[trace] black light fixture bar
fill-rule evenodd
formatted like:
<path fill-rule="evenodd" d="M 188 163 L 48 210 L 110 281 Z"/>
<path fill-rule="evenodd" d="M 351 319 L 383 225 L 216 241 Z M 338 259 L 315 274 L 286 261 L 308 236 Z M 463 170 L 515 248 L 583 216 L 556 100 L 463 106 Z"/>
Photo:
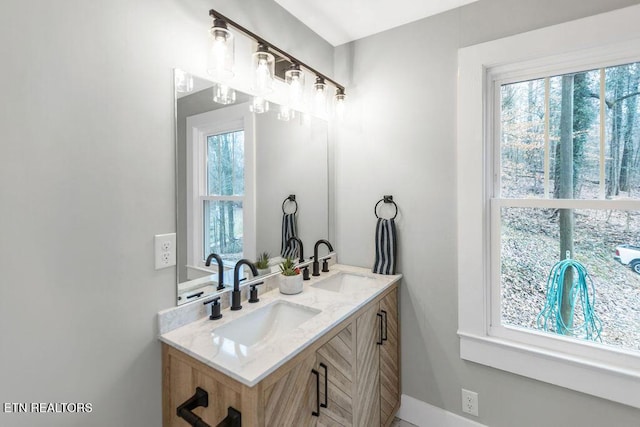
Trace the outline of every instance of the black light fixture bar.
<path fill-rule="evenodd" d="M 264 44 L 292 63 L 297 64 L 312 73 L 328 82 L 332 83 L 336 88 L 344 93 L 345 87 L 301 61 L 281 49 L 259 36 L 213 9 L 210 9 L 209 16 L 215 19 L 222 19 L 228 24 L 256 41 L 260 44 Z"/>

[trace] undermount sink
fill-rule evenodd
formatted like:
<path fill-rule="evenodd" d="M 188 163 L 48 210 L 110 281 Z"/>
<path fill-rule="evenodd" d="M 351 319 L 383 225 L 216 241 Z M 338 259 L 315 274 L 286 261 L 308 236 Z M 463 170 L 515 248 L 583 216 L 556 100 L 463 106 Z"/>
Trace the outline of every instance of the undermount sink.
<path fill-rule="evenodd" d="M 261 343 L 277 340 L 318 314 L 321 310 L 285 301 L 279 300 L 212 330 L 212 335 L 233 341 L 238 344 L 248 347 Z"/>
<path fill-rule="evenodd" d="M 342 272 L 328 278 L 317 282 L 311 285 L 311 287 L 336 292 L 342 292 L 364 286 L 372 285 L 377 280 L 374 278 Z"/>

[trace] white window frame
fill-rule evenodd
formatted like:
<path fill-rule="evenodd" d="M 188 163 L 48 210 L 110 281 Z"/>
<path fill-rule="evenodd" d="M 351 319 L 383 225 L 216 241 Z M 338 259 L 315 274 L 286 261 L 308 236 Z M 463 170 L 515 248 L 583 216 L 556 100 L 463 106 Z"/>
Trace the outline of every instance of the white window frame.
<path fill-rule="evenodd" d="M 209 255 L 204 253 L 203 200 L 228 200 L 243 201 L 243 258 L 255 258 L 256 225 L 255 176 L 255 119 L 246 103 L 219 109 L 187 117 L 187 206 L 187 233 L 191 236 L 190 243 L 187 247 L 187 265 L 198 267 L 205 267 L 205 258 Z M 207 177 L 206 164 L 207 136 L 230 132 L 244 130 L 244 196 L 202 196 L 207 194 Z"/>
<path fill-rule="evenodd" d="M 461 358 L 621 403 L 640 408 L 640 353 L 522 328 L 506 327 L 499 323 L 500 299 L 500 283 L 494 254 L 499 253 L 500 208 L 504 206 L 594 209 L 640 209 L 640 201 L 521 199 L 502 200 L 493 198 L 499 163 L 496 133 L 500 131 L 494 116 L 499 112 L 499 84 L 508 81 L 517 81 L 640 61 L 640 5 L 627 8 L 465 48 L 459 50 L 457 173 L 458 209 L 458 330 Z"/>

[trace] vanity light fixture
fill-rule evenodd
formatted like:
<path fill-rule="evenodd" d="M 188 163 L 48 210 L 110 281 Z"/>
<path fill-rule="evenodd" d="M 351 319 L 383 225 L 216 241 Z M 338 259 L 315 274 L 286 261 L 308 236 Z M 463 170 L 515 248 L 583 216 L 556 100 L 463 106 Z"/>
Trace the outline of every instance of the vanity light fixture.
<path fill-rule="evenodd" d="M 226 20 L 210 12 L 210 15 L 213 19 L 213 25 L 209 31 L 212 38 L 212 45 L 209 66 L 207 72 L 214 78 L 223 82 L 231 79 L 234 75 L 233 67 L 234 65 L 234 35 L 229 31 Z"/>
<path fill-rule="evenodd" d="M 219 104 L 226 105 L 235 103 L 236 99 L 236 94 L 235 90 L 230 87 L 226 84 L 222 83 L 215 83 L 213 86 L 213 101 Z"/>
<path fill-rule="evenodd" d="M 212 9 L 208 13 L 214 20 L 214 27 L 210 30 L 216 41 L 226 41 L 227 51 L 231 51 L 231 57 L 233 61 L 233 36 L 227 28 L 231 27 L 257 42 L 258 48 L 253 54 L 252 64 L 254 76 L 251 88 L 255 95 L 250 109 L 255 113 L 268 111 L 269 104 L 264 97 L 274 90 L 274 76 L 282 77 L 282 64 L 291 64 L 284 72 L 284 78 L 289 87 L 290 108 L 302 110 L 302 99 L 304 91 L 304 76 L 303 69 L 316 76 L 316 84 L 314 84 L 314 97 L 324 97 L 324 107 L 318 110 L 321 115 L 324 111 L 326 106 L 326 87 L 328 82 L 337 89 L 336 96 L 336 109 L 344 110 L 345 94 L 345 87 L 331 79 L 279 48 L 268 42 L 262 38 L 216 11 Z M 279 67 L 277 72 L 275 52 Z M 222 76 L 217 76 L 219 81 L 224 81 Z"/>

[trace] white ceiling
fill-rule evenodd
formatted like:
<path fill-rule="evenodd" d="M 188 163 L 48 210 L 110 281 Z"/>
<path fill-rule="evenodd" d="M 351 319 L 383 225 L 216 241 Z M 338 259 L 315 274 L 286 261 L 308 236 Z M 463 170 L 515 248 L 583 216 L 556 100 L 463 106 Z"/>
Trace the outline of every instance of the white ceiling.
<path fill-rule="evenodd" d="M 477 1 L 479 0 L 274 0 L 298 19 L 334 46 L 339 45 L 374 34 Z"/>

